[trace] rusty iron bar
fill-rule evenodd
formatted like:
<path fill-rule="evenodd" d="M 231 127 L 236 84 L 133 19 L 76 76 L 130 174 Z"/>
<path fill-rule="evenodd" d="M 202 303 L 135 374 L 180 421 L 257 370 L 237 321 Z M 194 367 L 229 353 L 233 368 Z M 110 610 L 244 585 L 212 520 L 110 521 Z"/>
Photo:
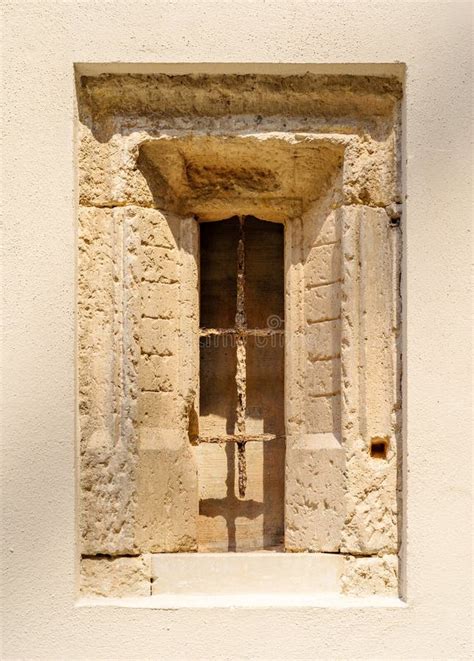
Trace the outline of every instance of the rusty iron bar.
<path fill-rule="evenodd" d="M 235 326 L 237 331 L 241 331 L 247 328 L 245 308 L 245 244 L 244 217 L 239 217 L 239 238 L 237 250 L 237 298 L 236 309 Z"/>
<path fill-rule="evenodd" d="M 239 221 L 239 238 L 237 250 L 237 299 L 235 320 L 237 335 L 236 362 L 237 360 L 236 374 L 237 398 L 236 425 L 238 434 L 245 435 L 246 401 L 246 337 L 241 333 L 247 326 L 245 310 L 245 242 L 244 217 L 240 216 Z M 244 498 L 246 493 L 247 479 L 245 448 L 245 441 L 239 441 L 237 445 L 238 461 L 238 477 L 239 497 Z"/>
<path fill-rule="evenodd" d="M 201 328 L 199 332 L 200 337 L 233 335 L 231 336 L 241 335 L 246 337 L 250 336 L 267 337 L 265 336 L 284 335 L 284 330 L 280 329 L 263 328 L 261 329 L 249 329 L 247 328 L 238 330 L 234 328 L 223 329 L 219 328 Z"/>
<path fill-rule="evenodd" d="M 246 457 L 245 450 L 246 442 L 238 442 L 237 446 L 238 458 L 238 478 L 239 494 L 240 498 L 244 498 L 246 493 L 247 482 L 247 478 Z"/>
<path fill-rule="evenodd" d="M 215 443 L 219 444 L 229 442 L 241 443 L 254 442 L 266 442 L 275 440 L 279 438 L 276 434 L 264 433 L 262 434 L 247 435 L 239 434 L 233 434 L 218 436 L 197 436 L 193 442 L 194 444 L 207 443 Z"/>

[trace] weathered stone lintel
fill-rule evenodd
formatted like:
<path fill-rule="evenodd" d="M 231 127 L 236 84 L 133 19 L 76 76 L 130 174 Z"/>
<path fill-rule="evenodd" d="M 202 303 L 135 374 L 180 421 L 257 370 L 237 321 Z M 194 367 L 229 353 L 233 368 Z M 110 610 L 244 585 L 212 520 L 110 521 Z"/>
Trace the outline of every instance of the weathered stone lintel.
<path fill-rule="evenodd" d="M 315 117 L 327 115 L 348 117 L 356 115 L 368 120 L 392 113 L 394 105 L 402 98 L 402 84 L 394 77 L 342 75 L 322 75 L 307 73 L 303 75 L 283 76 L 267 74 L 247 74 L 131 75 L 103 74 L 99 76 L 82 76 L 81 81 L 81 106 L 83 110 L 90 110 L 93 116 L 102 117 L 125 112 L 129 115 L 155 114 L 162 117 L 224 117 L 230 115 L 258 115 L 263 117 L 277 114 L 288 117 L 297 115 Z"/>
<path fill-rule="evenodd" d="M 106 141 L 97 138 L 89 127 L 80 124 L 79 161 L 80 203 L 89 206 L 110 207 L 131 204 L 170 211 L 183 216 L 193 214 L 209 220 L 217 220 L 236 214 L 248 214 L 271 220 L 283 221 L 303 214 L 333 186 L 332 178 L 340 172 L 338 203 L 385 207 L 391 207 L 402 201 L 397 159 L 399 136 L 395 125 L 384 139 L 361 137 L 355 134 L 299 133 L 284 130 L 272 133 L 263 131 L 245 135 L 201 135 L 197 134 L 154 135 L 152 120 L 132 131 L 116 132 Z"/>

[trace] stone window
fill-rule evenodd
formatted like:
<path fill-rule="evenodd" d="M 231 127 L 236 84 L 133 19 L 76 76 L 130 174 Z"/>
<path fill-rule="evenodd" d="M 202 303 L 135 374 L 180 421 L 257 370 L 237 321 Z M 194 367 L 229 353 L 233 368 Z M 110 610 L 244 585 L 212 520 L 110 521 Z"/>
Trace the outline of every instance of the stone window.
<path fill-rule="evenodd" d="M 79 284 L 78 289 L 81 569 L 81 594 L 100 597 L 139 596 L 160 599 L 167 593 L 236 591 L 337 592 L 343 594 L 397 594 L 399 537 L 400 337 L 399 291 L 400 177 L 400 83 L 393 78 L 345 76 L 152 76 L 82 77 L 79 92 Z"/>

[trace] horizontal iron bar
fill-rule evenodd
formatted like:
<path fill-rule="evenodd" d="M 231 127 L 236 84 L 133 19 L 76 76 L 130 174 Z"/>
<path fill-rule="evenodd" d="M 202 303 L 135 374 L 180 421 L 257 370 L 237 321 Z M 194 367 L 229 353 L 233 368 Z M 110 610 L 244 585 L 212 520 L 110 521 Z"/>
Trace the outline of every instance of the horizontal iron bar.
<path fill-rule="evenodd" d="M 255 442 L 262 442 L 276 440 L 278 437 L 274 434 L 265 433 L 263 434 L 240 434 L 216 436 L 197 436 L 194 440 L 194 444 L 207 443 L 215 443 L 234 442 L 238 443 Z"/>
<path fill-rule="evenodd" d="M 224 335 L 260 336 L 265 336 L 280 335 L 284 334 L 284 329 L 236 329 L 232 328 L 230 329 L 208 328 L 201 328 L 199 332 L 200 337 Z"/>

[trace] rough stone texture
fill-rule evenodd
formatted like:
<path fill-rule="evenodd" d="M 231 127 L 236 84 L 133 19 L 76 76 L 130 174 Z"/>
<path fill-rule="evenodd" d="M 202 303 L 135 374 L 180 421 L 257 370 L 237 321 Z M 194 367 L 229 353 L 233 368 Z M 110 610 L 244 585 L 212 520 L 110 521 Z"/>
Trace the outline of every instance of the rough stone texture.
<path fill-rule="evenodd" d="M 197 548 L 197 516 L 198 510 L 197 473 L 194 448 L 189 444 L 189 422 L 197 387 L 197 345 L 197 229 L 195 221 L 148 210 L 146 225 L 143 229 L 140 255 L 142 267 L 142 316 L 140 330 L 141 355 L 138 373 L 140 387 L 138 412 L 139 420 L 138 525 L 136 534 L 141 551 L 160 552 L 192 551 Z"/>
<path fill-rule="evenodd" d="M 246 190 L 240 201 L 241 213 L 264 212 L 262 217 L 282 219 L 299 215 L 310 200 L 317 200 L 325 185 L 319 175 L 328 176 L 330 160 L 338 168 L 344 155 L 341 193 L 344 203 L 383 206 L 401 202 L 399 170 L 399 125 L 401 88 L 397 80 L 387 79 L 306 75 L 282 78 L 270 76 L 108 76 L 82 79 L 81 130 L 79 149 L 80 202 L 85 205 L 108 206 L 127 204 L 170 206 L 179 213 L 195 213 L 216 219 L 234 215 L 233 200 Z M 320 143 L 308 150 L 306 133 L 321 134 Z M 255 151 L 248 137 L 260 144 Z M 231 135 L 243 131 L 248 135 Z"/>
<path fill-rule="evenodd" d="M 287 437 L 286 511 L 285 548 L 294 552 L 303 550 L 336 552 L 340 549 L 342 524 L 344 519 L 344 452 L 338 440 L 340 436 L 340 284 L 341 277 L 340 222 L 339 214 L 332 208 L 339 202 L 340 177 L 332 177 L 332 188 L 303 216 L 301 225 L 295 224 L 291 237 L 291 265 L 296 265 L 295 280 L 288 292 L 290 301 L 294 300 L 302 341 L 296 348 L 290 345 L 287 357 L 299 388 L 295 397 L 300 398 L 299 421 L 295 428 L 296 434 Z"/>
<path fill-rule="evenodd" d="M 153 206 L 153 197 L 143 173 L 135 166 L 138 153 L 134 136 L 129 136 L 117 127 L 104 139 L 96 127 L 91 128 L 88 121 L 79 123 L 78 177 L 79 181 L 79 202 L 85 206 L 121 206 L 125 204 L 134 204 L 147 207 Z M 107 122 L 107 130 L 112 122 Z"/>
<path fill-rule="evenodd" d="M 262 124 L 262 118 L 280 115 L 316 118 L 321 122 L 321 117 L 332 116 L 328 123 L 337 123 L 337 118 L 352 118 L 359 117 L 369 124 L 392 113 L 394 104 L 402 97 L 402 87 L 398 79 L 342 75 L 314 75 L 310 74 L 280 77 L 269 75 L 132 75 L 117 76 L 104 74 L 96 77 L 82 77 L 81 83 L 83 94 L 92 116 L 97 119 L 110 115 L 125 113 L 132 117 L 156 112 L 160 119 L 178 118 L 221 117 L 232 115 L 263 115 L 257 121 Z"/>
<path fill-rule="evenodd" d="M 80 210 L 78 305 L 80 310 L 79 321 L 79 421 L 81 437 L 81 525 L 83 540 L 82 552 L 88 554 L 100 553 L 113 554 L 136 552 L 135 527 L 136 490 L 135 477 L 137 458 L 136 425 L 136 404 L 137 400 L 136 373 L 138 357 L 136 338 L 136 328 L 138 324 L 138 294 L 136 217 L 133 210 L 116 209 L 110 210 L 89 208 Z"/>
<path fill-rule="evenodd" d="M 192 334 L 188 326 L 195 317 L 196 302 L 189 302 L 190 292 L 197 289 L 197 277 L 194 252 L 189 252 L 190 227 L 183 231 L 184 220 L 163 216 L 159 211 L 134 207 L 112 209 L 82 208 L 80 218 L 79 293 L 80 321 L 79 325 L 81 461 L 81 523 L 83 538 L 82 553 L 116 555 L 151 550 L 194 550 L 196 537 L 197 487 L 193 451 L 188 442 L 188 414 L 191 383 L 185 372 L 194 359 L 179 350 L 179 346 L 192 348 Z M 159 253 L 150 258 L 153 249 Z"/>
<path fill-rule="evenodd" d="M 346 451 L 346 517 L 343 534 L 342 550 L 349 553 L 372 554 L 383 552 L 396 553 L 398 549 L 397 514 L 397 441 L 398 425 L 397 414 L 400 404 L 397 343 L 398 307 L 393 294 L 398 282 L 398 265 L 395 245 L 398 240 L 398 230 L 391 227 L 386 211 L 360 207 L 349 207 L 344 209 L 343 239 L 344 267 L 342 305 L 343 314 L 341 352 L 342 368 L 342 438 Z M 388 444 L 386 459 L 370 457 L 371 440 L 385 439 Z"/>
<path fill-rule="evenodd" d="M 341 288 L 339 282 L 335 282 L 331 284 L 321 283 L 319 286 L 309 289 L 306 295 L 306 320 L 308 324 L 319 323 L 326 320 L 332 320 L 337 319 L 340 315 L 340 292 Z"/>
<path fill-rule="evenodd" d="M 146 555 L 135 557 L 122 557 L 114 558 L 108 557 L 82 558 L 81 563 L 80 586 L 80 594 L 84 597 L 140 597 L 151 596 L 151 557 Z"/>
<path fill-rule="evenodd" d="M 343 184 L 344 204 L 360 204 L 370 206 L 384 207 L 394 203 L 400 203 L 402 199 L 401 192 L 401 180 L 399 176 L 398 148 L 399 138 L 399 125 L 397 121 L 388 129 L 388 133 L 383 140 L 372 139 L 366 136 L 354 137 L 348 142 L 345 153 L 343 172 Z"/>
<path fill-rule="evenodd" d="M 137 164 L 149 183 L 155 204 L 181 214 L 193 213 L 206 220 L 219 220 L 236 214 L 235 203 L 239 200 L 239 213 L 274 220 L 285 220 L 302 212 L 324 192 L 332 172 L 341 168 L 344 143 L 336 138 L 317 139 L 313 136 L 257 133 L 243 136 L 188 136 L 180 138 L 167 137 L 144 141 L 140 147 Z"/>
<path fill-rule="evenodd" d="M 341 577 L 341 591 L 345 594 L 349 594 L 359 596 L 379 595 L 394 596 L 398 596 L 398 569 L 399 561 L 397 555 L 383 555 L 380 557 L 376 556 L 370 557 L 362 557 L 346 556 Z"/>

